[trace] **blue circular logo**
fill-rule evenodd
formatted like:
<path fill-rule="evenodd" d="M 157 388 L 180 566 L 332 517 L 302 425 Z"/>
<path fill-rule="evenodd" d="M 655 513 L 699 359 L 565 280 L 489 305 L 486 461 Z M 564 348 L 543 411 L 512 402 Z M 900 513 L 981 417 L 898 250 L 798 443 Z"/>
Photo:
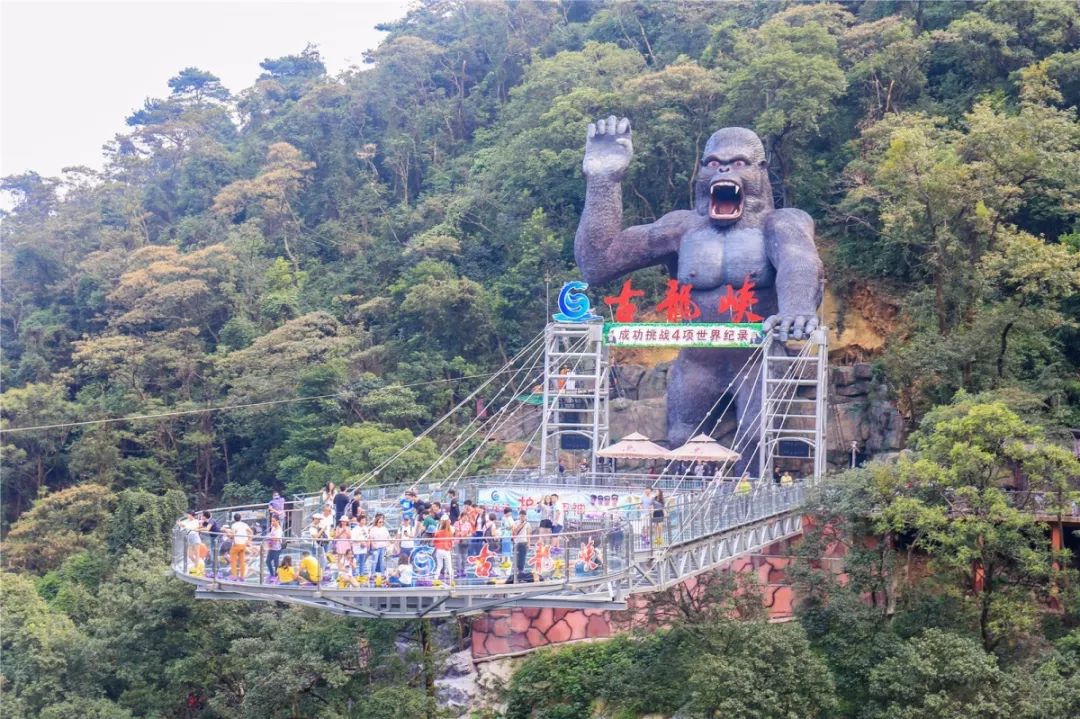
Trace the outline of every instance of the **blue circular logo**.
<path fill-rule="evenodd" d="M 571 281 L 564 284 L 558 296 L 558 305 L 560 311 L 552 316 L 556 322 L 586 322 L 603 318 L 591 312 L 591 304 L 588 296 L 583 293 L 588 288 L 588 284 L 582 281 Z"/>
<path fill-rule="evenodd" d="M 423 545 L 415 548 L 410 554 L 410 562 L 412 566 L 414 574 L 417 578 L 428 578 L 434 576 L 436 567 L 436 563 L 433 548 L 427 545 Z"/>

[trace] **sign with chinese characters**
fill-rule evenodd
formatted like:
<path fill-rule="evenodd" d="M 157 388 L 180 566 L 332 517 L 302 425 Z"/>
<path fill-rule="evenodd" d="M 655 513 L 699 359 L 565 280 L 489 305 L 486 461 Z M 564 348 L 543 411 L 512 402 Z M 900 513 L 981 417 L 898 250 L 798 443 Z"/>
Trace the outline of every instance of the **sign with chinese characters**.
<path fill-rule="evenodd" d="M 681 324 L 651 323 L 604 323 L 604 343 L 613 347 L 660 347 L 683 348 L 752 348 L 761 345 L 765 338 L 761 323 L 703 323 Z"/>
<path fill-rule="evenodd" d="M 618 489 L 607 488 L 606 492 L 598 490 L 590 492 L 567 489 L 557 493 L 564 510 L 569 517 L 580 518 L 596 517 L 606 511 L 629 504 L 640 503 L 640 495 L 632 493 L 620 495 Z M 519 509 L 526 509 L 529 521 L 536 522 L 540 520 L 539 507 L 545 496 L 553 492 L 527 492 L 517 488 L 507 487 L 479 488 L 477 503 L 494 511 L 501 517 L 503 508 L 510 508 L 516 517 Z"/>

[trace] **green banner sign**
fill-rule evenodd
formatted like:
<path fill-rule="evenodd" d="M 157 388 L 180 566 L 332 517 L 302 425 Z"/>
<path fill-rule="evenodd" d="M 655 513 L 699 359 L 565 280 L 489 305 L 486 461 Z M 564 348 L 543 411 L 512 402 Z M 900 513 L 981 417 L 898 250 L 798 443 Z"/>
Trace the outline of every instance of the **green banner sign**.
<path fill-rule="evenodd" d="M 752 348 L 761 345 L 765 338 L 761 323 L 689 323 L 685 324 L 663 323 L 604 323 L 604 343 L 612 347 L 660 347 L 683 348 Z"/>

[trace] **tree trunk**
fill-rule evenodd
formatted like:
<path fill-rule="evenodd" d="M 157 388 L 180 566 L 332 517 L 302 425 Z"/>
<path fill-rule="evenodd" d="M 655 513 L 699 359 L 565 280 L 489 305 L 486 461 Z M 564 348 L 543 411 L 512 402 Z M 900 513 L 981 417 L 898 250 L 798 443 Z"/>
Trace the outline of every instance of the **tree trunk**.
<path fill-rule="evenodd" d="M 436 699 L 434 650 L 432 643 L 432 628 L 430 619 L 420 619 L 420 637 L 422 656 L 422 666 L 425 691 L 431 702 L 431 708 L 434 708 Z M 431 709 L 429 709 L 428 719 L 435 719 Z"/>
<path fill-rule="evenodd" d="M 1007 341 L 1008 335 L 1016 320 L 1009 320 L 1003 329 L 1001 333 L 999 354 L 997 358 L 996 367 L 998 379 L 1003 379 L 1004 375 L 1004 367 L 1005 357 L 1007 350 Z"/>

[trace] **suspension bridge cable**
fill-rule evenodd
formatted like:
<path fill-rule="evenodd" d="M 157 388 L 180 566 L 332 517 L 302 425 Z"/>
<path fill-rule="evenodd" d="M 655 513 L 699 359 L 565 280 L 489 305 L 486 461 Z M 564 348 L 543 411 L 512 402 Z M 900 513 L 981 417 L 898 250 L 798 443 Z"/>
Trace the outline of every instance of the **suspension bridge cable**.
<path fill-rule="evenodd" d="M 739 451 L 749 446 L 750 427 L 761 418 L 764 413 L 765 402 L 769 399 L 763 395 L 757 414 L 748 422 L 740 422 L 737 429 L 733 449 Z M 712 481 L 695 503 L 695 507 L 685 522 L 689 523 L 708 506 L 719 487 L 718 483 Z M 793 357 L 780 381 L 794 379 L 801 360 L 809 357 L 812 344 L 808 341 L 802 348 L 799 353 Z M 780 390 L 782 394 L 790 393 L 790 397 L 781 397 L 777 403 L 787 402 L 789 407 L 798 389 L 797 383 L 792 383 Z M 763 364 L 761 371 L 767 373 L 767 366 Z M 738 437 L 742 429 L 742 439 Z"/>
<path fill-rule="evenodd" d="M 724 388 L 691 433 L 688 439 L 696 436 L 708 420 L 709 417 L 722 400 L 729 392 L 737 379 L 741 379 L 737 392 L 745 382 L 751 371 L 747 366 L 755 363 L 763 356 L 764 344 L 756 350 L 749 353 L 743 365 Z M 660 476 L 667 474 L 669 469 L 677 459 L 669 459 L 665 465 Z M 659 482 L 659 476 L 653 485 Z"/>
<path fill-rule="evenodd" d="M 363 476 L 359 482 L 347 491 L 353 491 L 365 484 L 430 433 L 472 399 L 498 376 L 517 370 L 506 370 L 525 355 L 531 352 L 534 344 L 543 339 L 544 333 L 542 330 L 516 355 L 506 362 L 501 368 L 455 406 L 430 426 L 407 443 L 390 457 Z"/>
<path fill-rule="evenodd" d="M 436 461 L 415 480 L 421 482 L 431 475 L 434 471 L 438 467 L 464 446 L 477 434 L 487 426 L 496 427 L 501 427 L 510 415 L 507 411 L 512 405 L 520 389 L 516 388 L 506 403 L 500 407 L 485 421 L 478 423 L 470 422 L 447 447 Z M 526 377 L 530 376 L 535 369 L 537 363 L 543 355 L 544 348 L 542 343 L 534 352 L 527 365 L 523 364 L 493 397 L 493 402 L 522 375 Z M 450 471 L 447 477 L 439 482 L 439 487 L 451 477 L 459 465 L 455 465 Z"/>
<path fill-rule="evenodd" d="M 465 468 L 470 465 L 475 457 L 483 447 L 485 442 L 490 438 L 491 434 L 490 432 L 486 438 L 477 446 L 471 454 L 460 467 L 461 470 L 457 479 L 460 480 L 464 475 Z M 588 338 L 581 338 L 566 351 L 576 353 L 579 349 L 583 349 L 588 343 Z M 570 374 L 575 374 L 578 367 L 585 358 L 577 357 Z M 516 470 L 526 452 L 523 451 L 515 461 L 511 471 Z M 536 432 L 544 425 L 542 420 L 537 429 L 530 438 L 529 442 L 526 446 L 526 451 L 535 437 Z M 561 395 L 565 389 L 565 384 L 564 388 L 560 388 L 558 395 Z M 552 379 L 545 377 L 543 381 L 547 382 Z"/>

